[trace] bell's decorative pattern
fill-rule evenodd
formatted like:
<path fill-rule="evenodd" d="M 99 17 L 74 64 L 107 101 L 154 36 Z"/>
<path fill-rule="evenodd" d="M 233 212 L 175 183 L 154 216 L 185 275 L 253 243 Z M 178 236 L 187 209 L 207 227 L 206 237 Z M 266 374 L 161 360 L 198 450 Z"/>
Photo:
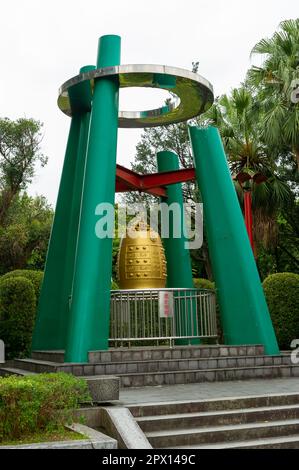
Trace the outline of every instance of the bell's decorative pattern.
<path fill-rule="evenodd" d="M 142 229 L 138 223 L 133 230 L 133 237 L 129 235 L 127 230 L 126 236 L 122 238 L 119 251 L 117 267 L 118 269 L 118 281 L 121 289 L 133 289 L 162 288 L 166 286 L 166 261 L 163 247 L 159 234 L 153 231 L 149 226 Z"/>

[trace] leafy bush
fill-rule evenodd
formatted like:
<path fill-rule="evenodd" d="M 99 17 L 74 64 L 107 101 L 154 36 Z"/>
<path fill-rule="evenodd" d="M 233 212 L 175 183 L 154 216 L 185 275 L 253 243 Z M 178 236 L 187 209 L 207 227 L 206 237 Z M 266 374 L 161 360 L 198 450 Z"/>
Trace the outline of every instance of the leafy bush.
<path fill-rule="evenodd" d="M 6 347 L 7 358 L 19 357 L 23 357 L 29 354 L 34 323 L 36 312 L 36 297 L 32 282 L 23 277 L 9 277 L 0 279 L 0 338 L 4 340 Z"/>
<path fill-rule="evenodd" d="M 276 334 L 279 346 L 282 349 L 290 349 L 290 344 L 292 340 L 299 337 L 299 304 L 298 300 L 299 296 L 299 275 L 292 273 L 278 273 L 270 275 L 264 280 L 263 285 L 264 290 L 270 313 Z"/>
<path fill-rule="evenodd" d="M 194 287 L 198 289 L 204 289 L 215 290 L 215 283 L 207 279 L 203 278 L 194 278 L 193 281 L 194 283 Z M 222 331 L 220 312 L 219 305 L 217 299 L 217 294 L 216 297 L 216 315 L 217 325 L 218 343 L 222 344 L 224 340 L 223 335 L 223 329 Z M 209 344 L 214 342 L 214 340 L 202 340 L 203 343 L 207 343 Z"/>
<path fill-rule="evenodd" d="M 194 285 L 194 287 L 200 289 L 210 289 L 214 290 L 215 288 L 215 283 L 207 279 L 201 278 L 195 278 L 193 279 Z"/>
<path fill-rule="evenodd" d="M 90 402 L 91 400 L 87 387 L 87 382 L 83 379 L 79 379 L 70 374 L 60 373 L 53 373 L 49 374 L 40 374 L 23 377 L 18 377 L 14 376 L 2 378 L 0 376 L 0 440 L 15 439 L 21 436 L 40 431 L 46 431 L 58 429 L 71 420 L 73 410 L 78 408 L 80 403 L 85 402 Z"/>
<path fill-rule="evenodd" d="M 34 289 L 36 297 L 36 301 L 38 302 L 42 282 L 43 278 L 43 271 L 31 270 L 23 270 L 19 269 L 19 270 L 10 271 L 1 277 L 1 280 L 13 277 L 20 277 L 20 276 L 25 278 L 32 282 Z"/>

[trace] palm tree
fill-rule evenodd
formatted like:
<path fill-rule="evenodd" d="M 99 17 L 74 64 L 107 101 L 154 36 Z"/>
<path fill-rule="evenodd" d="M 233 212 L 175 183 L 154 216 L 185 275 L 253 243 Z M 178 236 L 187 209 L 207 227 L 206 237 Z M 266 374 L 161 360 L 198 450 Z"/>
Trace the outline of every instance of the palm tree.
<path fill-rule="evenodd" d="M 257 106 L 250 90 L 245 85 L 239 88 L 232 90 L 231 96 L 224 95 L 217 99 L 213 106 L 202 116 L 202 123 L 206 125 L 216 125 L 220 132 L 232 174 L 235 178 L 235 183 L 241 206 L 243 206 L 244 189 L 252 191 L 253 226 L 255 239 L 257 243 L 267 247 L 275 245 L 277 233 L 276 216 L 277 210 L 292 196 L 287 184 L 279 178 L 277 173 L 276 160 L 277 155 L 273 148 L 263 141 L 263 120 L 264 116 L 262 108 Z"/>
<path fill-rule="evenodd" d="M 299 103 L 292 102 L 291 96 L 294 88 L 299 82 L 299 18 L 281 22 L 279 31 L 275 32 L 273 36 L 269 39 L 263 39 L 256 44 L 252 50 L 251 56 L 262 56 L 263 62 L 261 66 L 252 66 L 249 70 L 247 76 L 247 84 L 252 87 L 256 103 L 263 108 L 264 113 L 263 120 L 263 135 L 264 139 L 269 145 L 274 146 L 284 152 L 287 150 L 291 151 L 294 159 L 297 163 L 299 169 Z"/>

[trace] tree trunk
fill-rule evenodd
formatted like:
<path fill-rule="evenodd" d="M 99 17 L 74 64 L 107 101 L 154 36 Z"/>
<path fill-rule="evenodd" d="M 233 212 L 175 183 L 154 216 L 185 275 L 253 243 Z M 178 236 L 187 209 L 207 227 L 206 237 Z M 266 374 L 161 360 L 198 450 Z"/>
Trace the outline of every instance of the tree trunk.
<path fill-rule="evenodd" d="M 213 275 L 211 263 L 208 248 L 207 244 L 204 240 L 204 242 L 202 246 L 202 252 L 205 269 L 207 276 L 210 281 L 213 281 Z"/>
<path fill-rule="evenodd" d="M 0 226 L 4 226 L 5 224 L 8 213 L 8 211 L 15 195 L 13 191 L 4 189 L 2 192 L 1 196 L 0 209 Z"/>
<path fill-rule="evenodd" d="M 296 146 L 293 150 L 295 158 L 295 160 L 297 164 L 297 171 L 299 171 L 299 148 L 297 147 Z"/>

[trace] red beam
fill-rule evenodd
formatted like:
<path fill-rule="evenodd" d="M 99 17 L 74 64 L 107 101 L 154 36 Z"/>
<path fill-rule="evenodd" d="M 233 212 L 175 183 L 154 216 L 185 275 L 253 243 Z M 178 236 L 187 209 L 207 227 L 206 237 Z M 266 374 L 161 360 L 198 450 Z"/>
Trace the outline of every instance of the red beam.
<path fill-rule="evenodd" d="M 141 181 L 142 175 L 139 174 L 120 165 L 117 165 L 116 172 L 116 180 L 125 182 L 129 188 L 130 187 L 134 188 L 138 191 L 141 187 Z"/>
<path fill-rule="evenodd" d="M 117 165 L 116 172 L 116 192 L 139 191 L 145 192 L 153 195 L 159 197 L 163 196 L 166 197 L 166 189 L 162 187 L 143 188 L 142 181 L 143 175 L 141 175 L 120 165 Z"/>
<path fill-rule="evenodd" d="M 120 165 L 117 165 L 116 172 L 116 192 L 135 191 L 146 192 L 158 196 L 166 196 L 166 190 L 165 186 L 195 179 L 195 172 L 193 168 L 160 173 L 148 174 L 142 175 L 135 172 Z"/>
<path fill-rule="evenodd" d="M 193 167 L 188 169 L 183 169 L 179 170 L 160 173 L 157 173 L 142 175 L 142 186 L 145 190 L 145 188 L 150 188 L 160 186 L 165 186 L 173 184 L 195 180 L 195 171 Z"/>
<path fill-rule="evenodd" d="M 159 197 L 167 197 L 166 190 L 166 189 L 162 187 L 147 189 L 141 189 L 133 188 L 129 186 L 124 182 L 120 181 L 116 181 L 116 192 L 121 192 L 140 191 Z"/>

